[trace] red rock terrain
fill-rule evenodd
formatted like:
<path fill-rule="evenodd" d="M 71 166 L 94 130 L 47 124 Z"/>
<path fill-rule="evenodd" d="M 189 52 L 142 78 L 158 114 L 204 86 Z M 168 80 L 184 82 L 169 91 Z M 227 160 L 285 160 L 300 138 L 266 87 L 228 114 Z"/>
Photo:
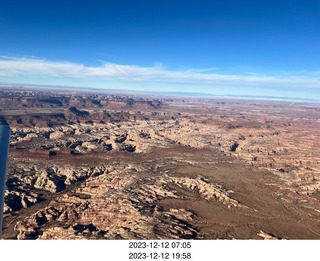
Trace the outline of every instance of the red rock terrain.
<path fill-rule="evenodd" d="M 75 93 L 68 91 L 1 90 L 0 95 L 1 121 L 8 123 L 12 129 L 5 200 L 3 237 L 23 239 L 168 239 L 172 238 L 227 239 L 239 238 L 248 239 L 303 239 L 320 238 L 319 222 L 320 212 L 319 198 L 320 160 L 319 140 L 320 108 L 318 104 L 269 101 L 235 100 L 133 96 L 87 93 Z"/>

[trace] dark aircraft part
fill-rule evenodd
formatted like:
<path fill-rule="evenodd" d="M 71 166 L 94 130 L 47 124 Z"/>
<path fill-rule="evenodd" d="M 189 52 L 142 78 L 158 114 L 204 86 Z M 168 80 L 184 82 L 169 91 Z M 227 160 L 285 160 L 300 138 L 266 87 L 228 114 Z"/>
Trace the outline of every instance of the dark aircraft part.
<path fill-rule="evenodd" d="M 7 125 L 2 125 L 1 123 L 0 128 L 0 237 L 1 239 L 2 225 L 3 212 L 4 198 L 5 187 L 6 175 L 7 168 L 8 154 L 9 147 L 10 133 L 11 131 L 9 126 Z"/>

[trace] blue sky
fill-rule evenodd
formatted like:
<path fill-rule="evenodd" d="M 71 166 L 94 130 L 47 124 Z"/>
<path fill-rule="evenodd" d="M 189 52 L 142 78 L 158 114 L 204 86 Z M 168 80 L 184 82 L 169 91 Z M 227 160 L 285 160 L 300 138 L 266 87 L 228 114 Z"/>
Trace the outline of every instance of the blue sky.
<path fill-rule="evenodd" d="M 87 1 L 39 1 L 31 0 L 25 1 L 8 0 L 0 2 L 0 82 L 74 86 L 112 89 L 116 88 L 155 91 L 182 91 L 245 95 L 280 96 L 320 99 L 320 1 L 274 0 L 263 1 L 240 0 L 208 1 L 169 1 L 165 0 L 141 1 L 99 1 L 95 0 Z"/>

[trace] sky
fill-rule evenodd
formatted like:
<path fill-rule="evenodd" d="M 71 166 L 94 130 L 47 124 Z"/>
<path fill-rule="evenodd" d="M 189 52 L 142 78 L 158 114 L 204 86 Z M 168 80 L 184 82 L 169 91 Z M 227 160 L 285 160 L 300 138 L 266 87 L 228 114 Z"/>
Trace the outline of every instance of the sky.
<path fill-rule="evenodd" d="M 129 90 L 175 92 L 199 92 L 220 95 L 244 95 L 300 98 L 320 100 L 320 1 L 306 0 L 259 0 L 188 1 L 168 0 L 103 1 L 99 0 L 82 1 L 58 0 L 2 0 L 0 4 L 0 82 L 7 83 L 91 87 L 105 89 L 124 89 Z"/>

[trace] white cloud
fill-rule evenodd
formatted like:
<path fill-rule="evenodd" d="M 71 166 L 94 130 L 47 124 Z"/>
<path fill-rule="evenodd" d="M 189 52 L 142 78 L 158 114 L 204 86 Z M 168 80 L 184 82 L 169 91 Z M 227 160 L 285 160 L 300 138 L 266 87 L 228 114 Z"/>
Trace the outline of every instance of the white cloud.
<path fill-rule="evenodd" d="M 162 63 L 157 63 L 152 67 L 143 67 L 136 65 L 123 65 L 112 63 L 102 62 L 101 66 L 85 66 L 81 64 L 66 62 L 58 62 L 35 58 L 20 58 L 0 57 L 0 76 L 29 75 L 44 75 L 60 77 L 83 78 L 90 79 L 113 80 L 141 82 L 155 82 L 180 83 L 203 84 L 207 84 L 219 86 L 261 86 L 298 87 L 320 87 L 320 77 L 294 76 L 281 77 L 263 76 L 258 74 L 244 75 L 227 75 L 207 72 L 217 68 L 199 69 L 193 69 L 185 71 L 172 71 L 166 70 Z"/>

